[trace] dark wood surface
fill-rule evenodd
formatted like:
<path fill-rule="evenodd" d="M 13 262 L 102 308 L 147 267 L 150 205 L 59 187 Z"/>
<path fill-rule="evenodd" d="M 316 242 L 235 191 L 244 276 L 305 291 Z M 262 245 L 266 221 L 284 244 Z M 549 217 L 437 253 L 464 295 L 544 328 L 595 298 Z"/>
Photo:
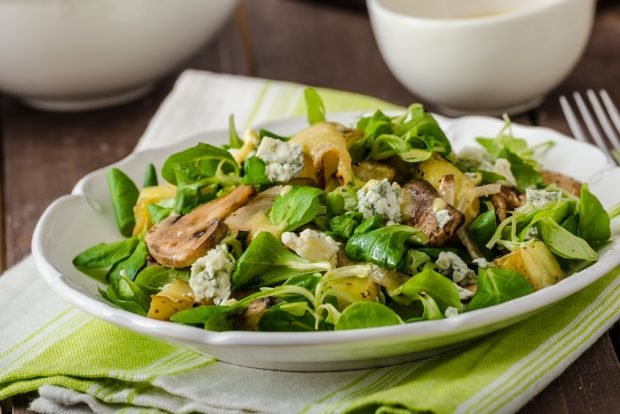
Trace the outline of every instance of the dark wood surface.
<path fill-rule="evenodd" d="M 308 2 L 288 0 L 245 0 L 230 25 L 224 28 L 214 40 L 183 66 L 222 72 L 298 82 L 364 93 L 404 105 L 416 100 L 392 76 L 379 55 L 366 14 L 362 10 L 328 6 L 323 2 Z M 112 109 L 73 114 L 46 113 L 24 107 L 15 99 L 0 95 L 0 197 L 0 265 L 4 269 L 13 265 L 29 253 L 32 231 L 39 216 L 47 205 L 59 196 L 68 193 L 79 178 L 92 170 L 122 158 L 130 152 L 179 72 L 164 80 L 156 91 L 138 101 Z M 616 328 L 605 335 L 558 378 L 522 409 L 521 413 L 620 413 L 620 365 L 617 352 L 619 332 Z M 519 122 L 547 126 L 569 133 L 557 100 L 558 95 L 588 88 L 607 88 L 615 102 L 620 102 L 620 2 L 607 0 L 600 4 L 593 36 L 584 57 L 570 77 L 550 95 L 539 109 L 516 118 Z M 32 395 L 14 398 L 1 404 L 2 412 L 24 412 Z"/>

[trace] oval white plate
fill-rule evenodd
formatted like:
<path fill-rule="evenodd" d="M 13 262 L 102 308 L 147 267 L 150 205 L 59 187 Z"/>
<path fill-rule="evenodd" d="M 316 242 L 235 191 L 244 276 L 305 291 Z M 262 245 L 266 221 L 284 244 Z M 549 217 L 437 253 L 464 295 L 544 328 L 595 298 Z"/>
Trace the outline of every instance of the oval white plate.
<path fill-rule="evenodd" d="M 227 362 L 261 368 L 310 371 L 351 369 L 384 365 L 424 357 L 464 343 L 523 319 L 591 284 L 620 263 L 619 245 L 617 227 L 614 232 L 614 242 L 602 251 L 600 260 L 592 266 L 550 287 L 521 298 L 494 307 L 463 314 L 449 319 L 362 330 L 298 333 L 240 332 L 211 332 L 196 328 L 146 318 L 109 306 L 97 293 L 99 282 L 82 274 L 71 265 L 74 256 L 91 245 L 120 239 L 109 202 L 105 174 L 108 167 L 89 174 L 78 183 L 71 194 L 61 197 L 50 205 L 39 220 L 34 233 L 32 248 L 37 265 L 46 281 L 63 297 L 77 307 L 98 318 L 139 333 L 179 344 Z M 592 146 L 578 142 L 549 129 L 514 125 L 515 135 L 522 137 L 532 144 L 551 139 L 557 144 L 542 160 L 545 168 L 565 173 L 590 184 L 607 208 L 620 200 L 617 185 L 620 175 L 620 169 L 611 167 L 603 153 Z M 120 168 L 137 182 L 141 181 L 146 165 L 153 162 L 159 168 L 168 155 L 201 141 L 221 145 L 227 140 L 227 132 L 221 131 L 194 136 L 174 146 L 132 154 L 114 165 Z M 437 117 L 457 151 L 467 145 L 475 145 L 474 138 L 478 136 L 495 136 L 504 123 L 500 120 L 483 117 L 467 117 L 456 119 Z M 296 118 L 271 122 L 262 126 L 280 134 L 291 134 L 307 126 L 305 119 Z M 331 120 L 352 123 L 359 114 L 344 113 L 329 116 Z"/>

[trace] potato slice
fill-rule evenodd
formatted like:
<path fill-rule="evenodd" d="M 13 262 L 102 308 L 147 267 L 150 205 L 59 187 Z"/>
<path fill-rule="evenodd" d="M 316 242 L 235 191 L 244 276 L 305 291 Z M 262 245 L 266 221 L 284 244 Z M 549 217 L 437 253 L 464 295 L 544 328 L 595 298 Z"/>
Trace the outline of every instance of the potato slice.
<path fill-rule="evenodd" d="M 140 190 L 136 205 L 134 206 L 135 226 L 133 230 L 133 235 L 139 235 L 146 229 L 148 230 L 152 225 L 149 213 L 147 207 L 150 204 L 155 204 L 165 199 L 174 198 L 176 194 L 176 187 L 167 183 L 162 185 L 150 187 L 146 187 Z"/>
<path fill-rule="evenodd" d="M 174 314 L 183 310 L 191 308 L 194 303 L 194 298 L 192 290 L 188 283 L 181 279 L 175 278 L 172 282 L 164 286 L 162 290 L 151 298 L 151 302 L 147 316 L 154 319 L 167 320 Z"/>

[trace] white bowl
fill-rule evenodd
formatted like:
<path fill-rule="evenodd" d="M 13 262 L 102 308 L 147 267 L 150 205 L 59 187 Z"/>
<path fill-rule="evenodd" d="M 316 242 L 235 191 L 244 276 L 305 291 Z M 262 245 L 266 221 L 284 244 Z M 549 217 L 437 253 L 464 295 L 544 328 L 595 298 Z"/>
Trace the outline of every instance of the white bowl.
<path fill-rule="evenodd" d="M 391 71 L 404 86 L 423 100 L 439 104 L 448 114 L 479 113 L 492 114 L 521 112 L 536 106 L 542 102 L 544 95 L 558 85 L 573 69 L 586 47 L 593 23 L 595 3 L 591 0 L 367 0 L 372 27 L 381 53 Z"/>
<path fill-rule="evenodd" d="M 325 371 L 382 366 L 426 357 L 463 344 L 517 322 L 586 287 L 620 264 L 620 227 L 615 226 L 613 241 L 602 251 L 598 262 L 554 285 L 517 299 L 495 306 L 461 314 L 454 318 L 369 329 L 321 332 L 243 332 L 239 331 L 217 332 L 146 318 L 111 306 L 103 300 L 97 289 L 100 283 L 76 270 L 70 262 L 74 256 L 95 243 L 115 241 L 120 238 L 115 224 L 106 183 L 107 166 L 84 177 L 76 186 L 71 195 L 63 196 L 48 207 L 36 226 L 32 243 L 33 256 L 42 275 L 54 290 L 72 304 L 98 318 L 142 334 L 172 342 L 231 363 L 260 368 L 303 371 Z M 513 124 L 514 133 L 533 144 L 551 139 L 557 144 L 541 161 L 546 168 L 561 172 L 590 183 L 590 188 L 607 208 L 620 200 L 617 183 L 620 178 L 620 168 L 610 168 L 607 157 L 595 147 L 566 137 L 552 130 Z M 227 142 L 228 132 L 214 131 L 189 138 L 172 146 L 132 154 L 115 165 L 135 180 L 141 179 L 145 167 L 151 162 L 160 167 L 168 156 L 200 141 L 220 145 Z M 453 120 L 437 117 L 457 151 L 468 145 L 475 145 L 475 136 L 494 136 L 504 123 L 500 120 L 481 117 L 467 117 Z M 306 118 L 293 118 L 273 122 L 260 126 L 287 136 L 307 126 Z M 329 114 L 329 120 L 351 124 L 360 113 Z"/>
<path fill-rule="evenodd" d="M 133 99 L 148 91 L 154 81 L 164 76 L 193 54 L 212 37 L 233 11 L 236 0 L 186 0 L 164 1 L 140 0 L 0 0 L 0 91 L 21 97 L 27 104 L 44 109 L 57 110 L 81 110 L 113 105 Z"/>

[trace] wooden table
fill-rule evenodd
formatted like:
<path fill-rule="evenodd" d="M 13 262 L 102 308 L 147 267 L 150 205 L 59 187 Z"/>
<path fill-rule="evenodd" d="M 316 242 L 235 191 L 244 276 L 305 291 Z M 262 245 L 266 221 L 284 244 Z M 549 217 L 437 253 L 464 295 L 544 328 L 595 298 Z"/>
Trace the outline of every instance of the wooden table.
<path fill-rule="evenodd" d="M 392 77 L 381 58 L 373 38 L 367 16 L 362 9 L 340 8 L 317 3 L 286 0 L 245 0 L 235 15 L 234 22 L 222 30 L 216 39 L 197 54 L 185 67 L 285 80 L 360 92 L 405 105 L 417 100 Z M 46 113 L 26 108 L 10 97 L 0 96 L 0 160 L 1 164 L 0 202 L 0 264 L 4 270 L 29 254 L 32 231 L 39 216 L 47 205 L 56 198 L 69 192 L 78 179 L 90 171 L 122 158 L 130 152 L 175 79 L 176 75 L 164 80 L 158 90 L 136 102 L 116 108 L 85 113 L 67 114 Z M 603 413 L 620 412 L 620 330 L 616 325 L 557 379 L 522 409 L 522 413 Z M 548 126 L 569 134 L 558 103 L 558 96 L 576 90 L 606 87 L 616 102 L 620 102 L 620 1 L 603 1 L 599 7 L 594 33 L 585 55 L 572 75 L 536 110 L 515 119 L 520 123 Z M 2 402 L 2 413 L 23 412 L 33 395 Z"/>

